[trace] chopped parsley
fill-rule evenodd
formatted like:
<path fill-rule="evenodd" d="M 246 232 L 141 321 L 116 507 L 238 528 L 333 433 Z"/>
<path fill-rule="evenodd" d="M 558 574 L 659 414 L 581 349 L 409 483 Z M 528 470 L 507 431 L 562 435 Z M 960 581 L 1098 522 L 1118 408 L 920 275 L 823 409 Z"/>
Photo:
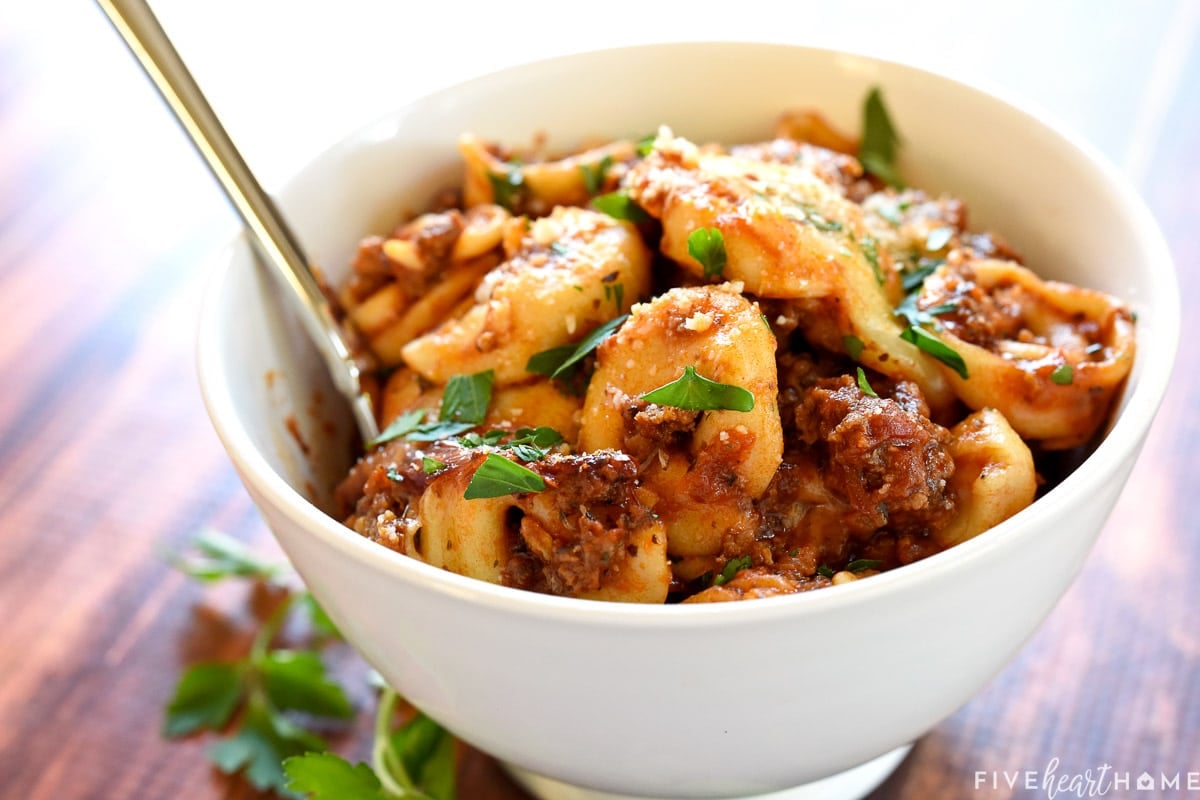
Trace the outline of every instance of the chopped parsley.
<path fill-rule="evenodd" d="M 825 564 L 820 564 L 816 570 L 817 574 L 830 579 L 834 576 L 835 572 L 832 568 Z"/>
<path fill-rule="evenodd" d="M 514 209 L 515 202 L 524 189 L 524 179 L 519 163 L 506 163 L 507 168 L 504 173 L 499 175 L 489 171 L 487 175 L 492 189 L 494 202 L 510 211 Z"/>
<path fill-rule="evenodd" d="M 427 476 L 437 472 L 446 466 L 445 462 L 443 462 L 435 458 L 429 457 L 422 457 L 422 467 L 423 471 Z"/>
<path fill-rule="evenodd" d="M 864 348 L 864 344 L 862 340 L 856 336 L 852 335 L 847 335 L 843 337 L 843 343 L 846 349 L 847 353 L 853 360 L 858 361 L 860 358 Z"/>
<path fill-rule="evenodd" d="M 865 170 L 894 188 L 902 189 L 906 186 L 896 171 L 895 164 L 900 139 L 894 127 L 878 87 L 872 87 L 864 101 L 862 116 L 862 136 L 858 153 L 858 158 Z"/>
<path fill-rule="evenodd" d="M 1074 371 L 1072 366 L 1067 364 L 1063 364 L 1054 369 L 1050 376 L 1053 383 L 1060 385 L 1069 385 L 1073 383 L 1073 379 Z"/>
<path fill-rule="evenodd" d="M 464 492 L 464 499 L 486 499 L 527 492 L 541 492 L 547 487 L 541 476 L 531 470 L 495 453 L 490 453 L 476 470 Z"/>
<path fill-rule="evenodd" d="M 637 223 L 648 221 L 651 217 L 624 191 L 619 190 L 595 197 L 592 201 L 593 208 L 615 219 Z"/>
<path fill-rule="evenodd" d="M 880 262 L 877 241 L 872 236 L 867 236 L 862 239 L 860 245 L 861 251 L 871 266 L 877 281 L 880 285 L 885 284 L 886 278 Z"/>
<path fill-rule="evenodd" d="M 420 424 L 426 413 L 424 409 L 414 409 L 402 414 L 390 423 L 377 437 L 366 443 L 367 449 L 372 449 L 379 445 L 406 435 L 416 429 Z"/>
<path fill-rule="evenodd" d="M 450 378 L 444 391 L 439 421 L 482 423 L 491 399 L 494 381 L 494 371 L 490 369 L 471 375 L 455 375 Z"/>
<path fill-rule="evenodd" d="M 848 572 L 858 573 L 869 570 L 875 570 L 883 567 L 883 562 L 879 560 L 869 559 L 857 559 L 848 563 L 845 568 Z"/>
<path fill-rule="evenodd" d="M 690 233 L 687 240 L 688 254 L 702 266 L 705 278 L 721 278 L 726 265 L 726 250 L 722 232 L 716 228 L 698 228 Z"/>
<path fill-rule="evenodd" d="M 907 294 L 920 289 L 924 283 L 925 279 L 945 262 L 941 259 L 928 259 L 922 258 L 918 262 L 916 267 L 902 276 L 902 287 Z"/>
<path fill-rule="evenodd" d="M 684 367 L 683 375 L 674 381 L 642 395 L 641 399 L 660 405 L 690 410 L 706 411 L 715 410 L 730 410 L 748 413 L 755 405 L 754 396 L 748 391 L 740 387 L 715 382 L 697 374 L 695 367 L 690 365 Z"/>
<path fill-rule="evenodd" d="M 712 583 L 713 586 L 723 585 L 733 579 L 738 572 L 751 566 L 752 561 L 750 555 L 746 555 L 727 561 L 720 573 L 713 578 Z"/>
<path fill-rule="evenodd" d="M 940 340 L 933 334 L 919 326 L 911 325 L 905 331 L 901 333 L 900 338 L 914 345 L 923 351 L 950 367 L 964 380 L 968 379 L 968 372 L 965 362 L 960 354 Z"/>
<path fill-rule="evenodd" d="M 619 314 L 623 310 L 624 290 L 624 286 L 620 283 L 604 285 L 605 299 L 613 301 Z"/>
<path fill-rule="evenodd" d="M 870 385 L 868 381 L 865 372 L 861 366 L 857 368 L 857 383 L 859 388 L 865 395 L 877 398 L 877 394 Z"/>
<path fill-rule="evenodd" d="M 600 343 L 610 335 L 628 319 L 628 315 L 623 315 L 613 319 L 593 330 L 577 345 L 563 345 L 536 354 L 529 359 L 526 366 L 526 372 L 544 375 L 556 379 L 566 379 L 572 374 L 572 368 L 598 347 Z"/>
<path fill-rule="evenodd" d="M 636 151 L 638 155 L 643 158 L 650 154 L 654 148 L 654 144 L 658 134 L 649 134 L 636 142 Z"/>
<path fill-rule="evenodd" d="M 612 155 L 605 155 L 597 164 L 580 164 L 579 168 L 581 172 L 586 190 L 589 195 L 596 195 L 603 187 L 604 179 L 613 163 Z"/>

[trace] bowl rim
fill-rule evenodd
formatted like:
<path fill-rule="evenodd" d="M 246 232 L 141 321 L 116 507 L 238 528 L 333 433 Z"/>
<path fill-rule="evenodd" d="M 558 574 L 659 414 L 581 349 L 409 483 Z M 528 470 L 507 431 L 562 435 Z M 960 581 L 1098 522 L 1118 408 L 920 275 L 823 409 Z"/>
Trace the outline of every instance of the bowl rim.
<path fill-rule="evenodd" d="M 1000 104 L 1075 150 L 1100 177 L 1117 200 L 1142 255 L 1156 307 L 1154 324 L 1148 333 L 1139 333 L 1140 376 L 1120 415 L 1094 452 L 1057 486 L 1011 518 L 977 536 L 924 559 L 870 578 L 815 591 L 757 599 L 751 602 L 646 605 L 560 597 L 498 585 L 446 571 L 371 542 L 320 510 L 275 472 L 254 445 L 237 415 L 218 351 L 220 305 L 235 265 L 255 258 L 244 235 L 238 234 L 209 260 L 210 277 L 201 303 L 196 344 L 196 361 L 201 393 L 212 424 L 240 476 L 293 524 L 367 568 L 381 570 L 406 584 L 473 605 L 550 621 L 656 629 L 741 624 L 823 613 L 831 604 L 840 607 L 883 601 L 894 593 L 1020 545 L 1024 537 L 1035 535 L 1058 508 L 1086 502 L 1086 495 L 1112 477 L 1124 464 L 1133 462 L 1167 390 L 1179 340 L 1180 318 L 1176 275 L 1171 254 L 1156 221 L 1130 181 L 1096 147 L 1037 105 L 975 77 L 965 80 L 899 60 L 842 49 L 807 45 L 736 40 L 647 43 L 597 49 L 523 62 L 433 90 L 360 125 L 306 161 L 282 184 L 281 198 L 292 192 L 311 166 L 355 148 L 365 135 L 416 107 L 477 84 L 516 77 L 519 72 L 552 71 L 555 64 L 585 57 L 618 57 L 633 51 L 711 48 L 767 48 L 811 52 L 829 59 L 849 55 L 920 81 L 952 84 L 956 90 L 983 96 L 986 101 Z"/>

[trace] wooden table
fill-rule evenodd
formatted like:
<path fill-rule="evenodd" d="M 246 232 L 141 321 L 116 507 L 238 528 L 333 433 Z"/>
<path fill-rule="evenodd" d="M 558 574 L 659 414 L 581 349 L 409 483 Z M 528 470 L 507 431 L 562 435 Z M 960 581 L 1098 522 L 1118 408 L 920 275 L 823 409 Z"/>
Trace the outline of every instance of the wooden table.
<path fill-rule="evenodd" d="M 183 663 L 241 653 L 250 629 L 243 589 L 205 590 L 165 566 L 160 554 L 212 525 L 275 555 L 277 550 L 220 448 L 201 407 L 193 369 L 193 332 L 206 258 L 230 232 L 233 219 L 215 188 L 94 8 L 52 1 L 4 11 L 0 25 L 0 537 L 0 797 L 34 800 L 249 797 L 251 793 L 208 768 L 203 737 L 168 744 L 158 738 L 161 710 Z M 886 798 L 1045 796 L 990 784 L 995 771 L 1040 771 L 1055 758 L 1062 774 L 1108 765 L 1135 774 L 1200 772 L 1200 522 L 1187 503 L 1200 479 L 1198 315 L 1200 224 L 1193 191 L 1200 182 L 1200 12 L 1192 0 L 1123 7 L 1006 3 L 958 20 L 954 4 L 914 19 L 894 9 L 864 32 L 854 8 L 822 12 L 834 43 L 858 39 L 894 55 L 932 54 L 1047 102 L 1123 165 L 1145 195 L 1167 235 L 1178 264 L 1186 314 L 1177 374 L 1137 470 L 1078 581 L 1020 655 L 969 704 L 920 740 L 904 765 L 874 796 Z M 487 757 L 469 752 L 462 765 L 463 800 L 522 798 Z M 350 4 L 348 14 L 393 16 L 343 46 L 348 62 L 314 50 L 324 71 L 376 54 L 402 13 Z M 666 13 L 643 8 L 637 39 L 714 34 L 703 19 L 721 6 L 700 4 L 675 27 Z M 265 130 L 246 121 L 250 99 L 231 100 L 252 160 L 274 175 L 303 157 L 276 153 Z M 411 11 L 436 46 L 468 51 L 496 41 L 473 27 L 456 34 L 444 26 L 453 11 Z M 730 20 L 730 36 L 781 38 L 766 9 Z M 324 86 L 335 120 L 308 113 L 318 133 L 294 137 L 306 147 L 342 125 L 343 97 Z M 202 5 L 178 31 L 205 42 L 200 15 L 235 15 L 237 5 Z M 593 25 L 577 25 L 558 49 L 612 43 Z M 305 87 L 299 79 L 258 120 L 280 120 Z M 228 54 L 210 37 L 206 63 L 274 64 Z M 339 746 L 361 757 L 367 740 L 363 721 Z M 358 82 L 360 98 L 375 95 L 392 80 L 377 73 Z M 475 67 L 451 58 L 443 71 L 419 79 L 435 83 Z M 229 69 L 213 81 L 228 98 L 235 95 Z M 311 32 L 321 27 L 319 14 L 296 12 Z M 281 11 L 246 3 L 251 20 Z M 430 50 L 401 55 L 410 66 Z M 974 789 L 978 771 L 990 785 Z"/>

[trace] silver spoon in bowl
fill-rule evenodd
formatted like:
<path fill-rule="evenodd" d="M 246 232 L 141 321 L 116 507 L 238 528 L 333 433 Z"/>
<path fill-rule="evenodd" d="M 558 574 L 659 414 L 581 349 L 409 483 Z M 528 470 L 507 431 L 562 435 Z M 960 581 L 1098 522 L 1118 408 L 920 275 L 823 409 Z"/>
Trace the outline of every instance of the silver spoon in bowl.
<path fill-rule="evenodd" d="M 251 243 L 261 260 L 273 268 L 304 327 L 326 363 L 334 385 L 348 401 L 364 443 L 374 440 L 379 434 L 371 399 L 362 388 L 362 370 L 298 241 L 285 218 L 247 166 L 145 0 L 96 0 L 188 135 L 246 225 Z"/>

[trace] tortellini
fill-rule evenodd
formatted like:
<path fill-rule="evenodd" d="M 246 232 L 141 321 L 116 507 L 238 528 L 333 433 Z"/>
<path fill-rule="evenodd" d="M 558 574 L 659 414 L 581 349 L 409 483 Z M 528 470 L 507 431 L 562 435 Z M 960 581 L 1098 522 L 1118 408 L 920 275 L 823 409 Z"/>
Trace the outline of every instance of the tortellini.
<path fill-rule="evenodd" d="M 459 142 L 466 175 L 460 191 L 386 236 L 364 239 L 340 304 L 379 365 L 378 420 L 396 429 L 361 459 L 337 490 L 338 514 L 362 536 L 434 566 L 491 583 L 576 598 L 629 602 L 716 602 L 783 595 L 846 584 L 930 556 L 985 532 L 1032 503 L 1046 477 L 1044 452 L 1088 443 L 1106 420 L 1133 363 L 1135 326 L 1129 309 L 1105 294 L 1038 278 L 998 236 L 970 231 L 961 200 L 884 187 L 853 155 L 858 144 L 809 111 L 785 115 L 771 140 L 733 146 L 696 145 L 666 129 L 639 143 L 620 139 L 549 157 L 542 144 L 521 153 L 467 134 Z"/>
<path fill-rule="evenodd" d="M 650 254 L 634 228 L 597 212 L 575 207 L 557 207 L 549 216 L 530 221 L 521 218 L 509 224 L 504 238 L 505 262 L 487 274 L 475 289 L 472 307 L 405 346 L 401 352 L 405 363 L 430 382 L 445 383 L 452 375 L 493 369 L 498 385 L 516 384 L 530 378 L 526 367 L 531 357 L 550 348 L 581 339 L 584 334 L 624 312 L 650 289 Z"/>

